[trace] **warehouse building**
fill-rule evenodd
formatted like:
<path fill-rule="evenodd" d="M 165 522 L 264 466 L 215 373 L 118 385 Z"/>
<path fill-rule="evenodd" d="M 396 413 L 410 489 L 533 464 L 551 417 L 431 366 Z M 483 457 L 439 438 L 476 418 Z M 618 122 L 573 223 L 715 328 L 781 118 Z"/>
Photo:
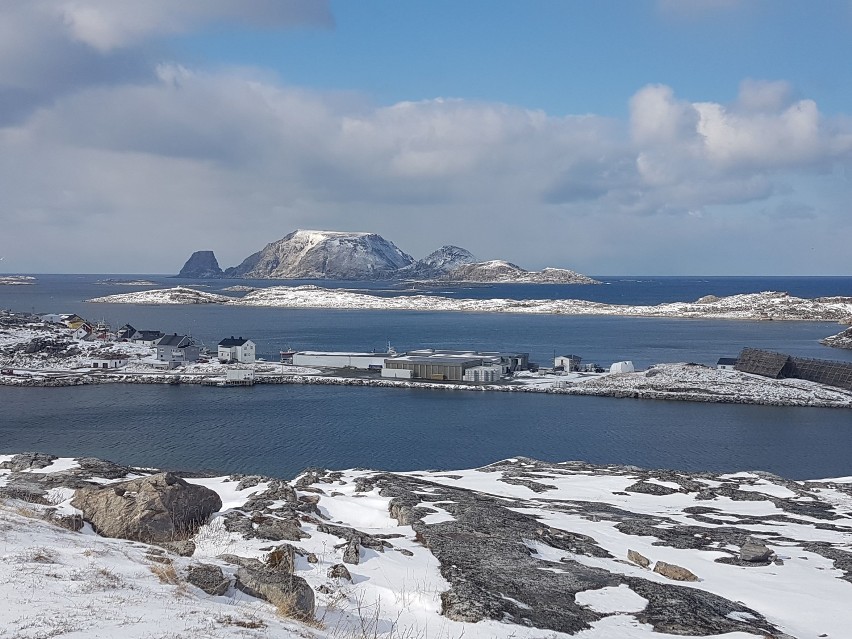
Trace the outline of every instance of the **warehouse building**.
<path fill-rule="evenodd" d="M 518 370 L 525 370 L 529 364 L 529 353 L 515 353 L 487 352 L 423 349 L 408 352 L 404 355 L 392 357 L 385 360 L 382 370 L 383 377 L 403 379 L 416 379 L 485 382 L 496 381 L 501 375 L 513 373 Z"/>
<path fill-rule="evenodd" d="M 328 352 L 304 351 L 293 354 L 291 363 L 296 366 L 313 367 L 346 368 L 365 370 L 378 370 L 382 368 L 386 359 L 396 355 L 395 351 L 391 350 L 383 353 L 347 352 Z"/>

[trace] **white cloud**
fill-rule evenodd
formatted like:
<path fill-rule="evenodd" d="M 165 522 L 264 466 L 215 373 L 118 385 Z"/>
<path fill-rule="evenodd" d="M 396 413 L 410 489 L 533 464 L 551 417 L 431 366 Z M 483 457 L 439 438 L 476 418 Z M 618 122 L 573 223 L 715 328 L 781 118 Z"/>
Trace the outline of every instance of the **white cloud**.
<path fill-rule="evenodd" d="M 840 244 L 844 235 L 835 231 L 852 188 L 843 171 L 852 166 L 852 118 L 826 118 L 812 100 L 797 98 L 787 83 L 743 80 L 738 99 L 730 105 L 682 100 L 668 85 L 648 85 L 631 97 L 628 122 L 592 115 L 558 117 L 510 105 L 447 98 L 374 106 L 364 95 L 312 91 L 284 85 L 261 70 L 240 68 L 206 73 L 175 63 L 153 63 L 145 38 L 228 17 L 245 7 L 245 19 L 281 24 L 324 19 L 299 2 L 145 2 L 122 14 L 119 1 L 52 2 L 9 0 L 0 28 L 0 80 L 0 94 L 12 96 L 0 110 L 0 228 L 0 254 L 7 256 L 3 267 L 20 270 L 119 271 L 176 271 L 192 249 L 213 248 L 226 266 L 299 226 L 379 231 L 419 256 L 444 243 L 461 243 L 483 257 L 504 257 L 529 266 L 558 265 L 592 271 L 676 269 L 691 259 L 708 266 L 697 270 L 742 269 L 744 262 L 718 260 L 713 243 L 759 243 L 756 233 L 771 220 L 782 220 L 790 241 L 809 236 Z M 16 67 L 4 57 L 11 52 L 32 54 Z M 801 190 L 809 178 L 823 181 L 812 193 Z M 159 238 L 156 242 L 137 242 L 141 233 Z M 103 242 L 104 228 L 121 240 Z"/>
<path fill-rule="evenodd" d="M 33 0 L 41 5 L 43 10 L 52 10 L 60 17 L 74 38 L 102 52 L 136 44 L 154 35 L 181 33 L 198 26 L 222 21 L 246 23 L 269 28 L 286 27 L 304 24 L 315 26 L 332 26 L 333 20 L 327 2 L 320 0 L 70 0 Z"/>

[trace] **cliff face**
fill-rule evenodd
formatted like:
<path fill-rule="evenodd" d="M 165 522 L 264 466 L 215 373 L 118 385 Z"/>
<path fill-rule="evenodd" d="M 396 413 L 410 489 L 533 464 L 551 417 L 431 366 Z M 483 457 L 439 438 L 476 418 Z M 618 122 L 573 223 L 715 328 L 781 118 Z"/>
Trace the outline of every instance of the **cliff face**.
<path fill-rule="evenodd" d="M 222 278 L 224 274 L 218 263 L 213 251 L 195 251 L 184 265 L 177 277 L 195 279 L 215 279 Z"/>

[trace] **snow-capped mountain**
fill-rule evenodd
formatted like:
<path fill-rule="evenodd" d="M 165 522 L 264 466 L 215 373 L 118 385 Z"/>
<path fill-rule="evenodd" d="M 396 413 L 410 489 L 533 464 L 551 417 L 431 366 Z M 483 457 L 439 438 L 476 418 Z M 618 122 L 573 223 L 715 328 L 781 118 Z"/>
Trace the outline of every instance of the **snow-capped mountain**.
<path fill-rule="evenodd" d="M 461 266 L 476 262 L 475 256 L 469 251 L 461 247 L 450 245 L 445 245 L 424 258 L 397 271 L 397 277 L 404 279 L 438 279 L 443 278 L 450 272 Z"/>
<path fill-rule="evenodd" d="M 197 252 L 190 258 L 179 276 L 203 278 L 289 279 L 388 280 L 451 281 L 458 282 L 509 283 L 597 284 L 596 280 L 566 269 L 548 268 L 541 271 L 528 271 L 503 259 L 481 262 L 469 251 L 458 246 L 446 245 L 418 261 L 378 234 L 331 231 L 297 230 L 246 258 L 237 266 L 218 271 L 218 265 L 212 251 Z"/>
<path fill-rule="evenodd" d="M 348 279 L 355 280 L 391 278 L 397 270 L 412 263 L 414 259 L 378 234 L 365 233 L 304 230 L 297 230 L 281 239 L 267 245 L 264 249 L 248 258 L 239 266 L 225 272 L 227 276 L 254 279 Z"/>
<path fill-rule="evenodd" d="M 528 271 L 510 262 L 502 260 L 492 260 L 490 261 L 464 264 L 452 270 L 446 274 L 445 279 L 463 282 L 514 283 L 551 283 L 574 284 L 600 284 L 596 280 L 567 269 L 546 268 L 541 271 Z"/>

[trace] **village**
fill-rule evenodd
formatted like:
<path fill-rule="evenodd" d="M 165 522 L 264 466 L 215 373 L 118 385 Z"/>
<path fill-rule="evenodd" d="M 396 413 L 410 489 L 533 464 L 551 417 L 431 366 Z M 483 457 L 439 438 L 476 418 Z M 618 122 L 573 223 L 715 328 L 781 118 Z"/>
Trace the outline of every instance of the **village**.
<path fill-rule="evenodd" d="M 246 387 L 258 384 L 305 384 L 371 386 L 441 390 L 514 391 L 627 398 L 852 408 L 852 363 L 803 358 L 746 347 L 737 357 L 720 356 L 714 366 L 692 363 L 658 363 L 641 371 L 629 359 L 602 366 L 575 354 L 557 355 L 546 367 L 530 361 L 529 352 L 512 351 L 448 350 L 428 347 L 398 353 L 389 343 L 384 351 L 352 352 L 283 349 L 273 361 L 258 357 L 256 342 L 247 337 L 224 336 L 212 349 L 190 335 L 156 329 L 138 329 L 128 323 L 114 331 L 106 322 L 91 322 L 76 314 L 32 315 L 0 312 L 0 386 L 67 386 L 104 383 L 191 384 L 218 387 Z"/>

